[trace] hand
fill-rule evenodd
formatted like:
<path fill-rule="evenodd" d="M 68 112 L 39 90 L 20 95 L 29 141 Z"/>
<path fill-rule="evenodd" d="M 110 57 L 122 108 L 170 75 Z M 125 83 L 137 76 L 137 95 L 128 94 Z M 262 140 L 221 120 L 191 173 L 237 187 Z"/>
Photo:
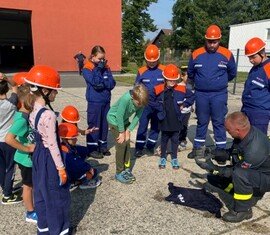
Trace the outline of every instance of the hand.
<path fill-rule="evenodd" d="M 27 152 L 31 153 L 34 152 L 35 146 L 35 144 L 30 144 L 26 146 L 27 148 Z"/>
<path fill-rule="evenodd" d="M 84 131 L 84 134 L 87 135 L 94 132 L 99 130 L 99 128 L 95 127 L 91 127 L 93 128 L 90 128 Z"/>
<path fill-rule="evenodd" d="M 130 140 L 130 132 L 131 131 L 127 130 L 125 132 L 125 139 L 126 141 Z"/>
<path fill-rule="evenodd" d="M 86 173 L 86 178 L 89 180 L 91 180 L 93 177 L 95 173 L 94 168 L 92 168 L 87 172 Z"/>
<path fill-rule="evenodd" d="M 102 60 L 98 63 L 97 68 L 102 69 L 104 69 L 107 63 L 107 60 L 104 59 Z"/>
<path fill-rule="evenodd" d="M 0 81 L 5 80 L 7 79 L 5 78 L 7 78 L 5 74 L 1 73 L 0 74 Z"/>
<path fill-rule="evenodd" d="M 60 180 L 60 186 L 64 185 L 67 181 L 67 174 L 65 168 L 63 167 L 64 168 L 59 168 L 58 171 L 59 178 Z"/>
<path fill-rule="evenodd" d="M 120 134 L 119 132 L 119 135 L 116 140 L 117 140 L 117 143 L 122 144 L 125 140 L 125 132 L 121 132 Z"/>
<path fill-rule="evenodd" d="M 203 169 L 207 170 L 209 172 L 214 174 L 218 174 L 219 172 L 219 167 L 214 164 L 213 163 L 211 160 L 212 159 L 208 159 L 206 160 L 202 158 L 198 159 L 199 158 L 195 158 L 195 160 L 196 164 L 202 168 Z"/>

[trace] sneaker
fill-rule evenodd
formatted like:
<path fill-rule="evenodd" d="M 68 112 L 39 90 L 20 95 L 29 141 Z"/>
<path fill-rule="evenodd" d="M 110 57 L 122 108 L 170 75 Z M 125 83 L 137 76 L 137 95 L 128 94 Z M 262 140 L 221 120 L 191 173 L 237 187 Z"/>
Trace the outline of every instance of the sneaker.
<path fill-rule="evenodd" d="M 198 158 L 202 158 L 204 157 L 204 153 L 205 149 L 204 147 L 199 147 L 201 148 L 193 148 L 192 152 L 189 153 L 187 157 L 187 158 L 192 159 L 196 158 L 194 157 Z"/>
<path fill-rule="evenodd" d="M 179 148 L 178 149 L 179 151 L 183 151 L 186 150 L 187 146 L 187 141 L 181 141 L 179 144 Z"/>
<path fill-rule="evenodd" d="M 87 180 L 83 183 L 80 185 L 79 186 L 80 189 L 92 189 L 96 188 L 101 185 L 101 180 L 97 179 L 90 179 L 92 180 Z"/>
<path fill-rule="evenodd" d="M 139 158 L 143 156 L 144 155 L 143 150 L 136 150 L 135 155 L 136 158 Z"/>
<path fill-rule="evenodd" d="M 27 222 L 37 223 L 38 218 L 36 212 L 35 211 L 33 212 L 26 212 L 26 217 L 25 215 L 26 219 L 26 223 Z"/>
<path fill-rule="evenodd" d="M 162 156 L 159 161 L 159 168 L 162 169 L 166 168 L 166 160 L 167 162 L 166 158 L 162 158 Z"/>
<path fill-rule="evenodd" d="M 97 151 L 92 151 L 94 152 L 89 153 L 89 159 L 91 157 L 97 159 L 102 159 L 103 158 L 103 154 Z"/>
<path fill-rule="evenodd" d="M 130 180 L 134 181 L 136 180 L 135 176 L 134 176 L 129 168 L 128 167 L 125 171 L 125 172 L 129 179 L 132 179 Z"/>
<path fill-rule="evenodd" d="M 177 158 L 171 160 L 171 164 L 173 169 L 179 169 L 180 167 L 180 166 L 179 162 Z"/>
<path fill-rule="evenodd" d="M 250 219 L 253 216 L 252 209 L 247 210 L 249 211 L 241 212 L 236 212 L 232 210 L 226 213 L 222 216 L 222 219 L 227 222 L 236 223 L 241 222 L 241 221 Z"/>
<path fill-rule="evenodd" d="M 126 171 L 124 171 L 120 173 L 115 175 L 115 179 L 120 182 L 124 184 L 130 184 L 134 182 L 128 177 L 128 174 L 127 176 Z"/>
<path fill-rule="evenodd" d="M 111 152 L 108 150 L 102 152 L 103 156 L 111 156 Z"/>
<path fill-rule="evenodd" d="M 7 205 L 19 203 L 23 201 L 22 197 L 18 195 L 14 194 L 13 194 L 9 197 L 3 197 L 1 202 L 3 205 Z"/>

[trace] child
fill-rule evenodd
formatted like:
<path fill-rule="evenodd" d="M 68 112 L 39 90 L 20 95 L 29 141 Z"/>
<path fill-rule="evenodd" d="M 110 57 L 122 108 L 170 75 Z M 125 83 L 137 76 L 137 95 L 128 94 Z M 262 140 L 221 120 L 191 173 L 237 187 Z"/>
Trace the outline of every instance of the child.
<path fill-rule="evenodd" d="M 130 148 L 130 133 L 136 126 L 142 114 L 144 105 L 147 105 L 148 99 L 148 92 L 144 85 L 140 84 L 135 86 L 133 89 L 125 93 L 110 109 L 107 116 L 107 119 L 111 129 L 111 131 L 116 141 L 116 172 L 115 179 L 122 183 L 128 184 L 132 183 L 135 179 L 134 175 L 131 173 L 130 164 L 130 155 L 131 157 Z M 135 112 L 135 116 L 130 124 L 129 119 Z"/>
<path fill-rule="evenodd" d="M 80 122 L 80 116 L 78 111 L 75 106 L 67 105 L 62 111 L 60 115 L 62 119 L 62 123 L 66 122 L 75 124 L 78 128 L 78 132 L 82 135 L 87 135 L 93 132 L 98 130 L 98 128 L 96 127 L 92 127 L 91 129 L 83 130 L 78 127 L 77 124 L 78 123 Z"/>
<path fill-rule="evenodd" d="M 32 174 L 32 162 L 30 154 L 34 151 L 35 145 L 30 143 L 27 137 L 30 131 L 28 120 L 29 112 L 25 107 L 25 101 L 30 92 L 30 86 L 21 84 L 18 90 L 18 98 L 21 106 L 18 112 L 16 112 L 13 119 L 13 123 L 7 134 L 5 138 L 5 142 L 17 150 L 14 156 L 14 160 L 18 165 L 21 171 L 21 174 L 23 186 L 23 200 L 25 207 L 27 211 L 26 214 L 26 222 L 32 222 L 37 223 L 37 216 L 34 210 L 33 201 Z"/>
<path fill-rule="evenodd" d="M 185 100 L 186 86 L 181 85 L 177 85 L 177 81 L 180 76 L 178 68 L 174 64 L 170 64 L 165 67 L 163 72 L 163 76 L 165 80 L 164 84 L 161 84 L 155 87 L 156 101 L 158 105 L 157 107 L 158 111 L 159 125 L 161 132 L 161 157 L 159 163 L 159 168 L 163 170 L 166 166 L 167 156 L 166 157 L 167 144 L 170 139 L 172 148 L 171 146 L 172 153 L 171 158 L 172 156 L 171 164 L 173 169 L 179 169 L 180 165 L 177 156 L 178 141 L 179 137 L 179 132 L 182 126 L 181 122 L 182 118 L 181 109 L 190 106 L 194 102 L 189 99 Z"/>
<path fill-rule="evenodd" d="M 83 76 L 87 84 L 86 97 L 88 103 L 87 112 L 87 116 L 88 128 L 95 127 L 99 128 L 99 132 L 95 132 L 91 133 L 86 136 L 87 144 L 88 149 L 91 157 L 96 158 L 103 158 L 103 156 L 109 156 L 112 154 L 108 151 L 107 146 L 108 125 L 106 117 L 110 107 L 111 94 L 111 90 L 114 88 L 116 83 L 108 66 L 105 57 L 105 51 L 103 47 L 99 46 L 94 46 L 89 59 L 85 65 L 83 71 Z"/>
<path fill-rule="evenodd" d="M 31 112 L 29 117 L 30 125 L 34 131 L 36 145 L 32 157 L 33 165 L 32 172 L 33 176 L 34 200 L 34 204 L 38 219 L 37 228 L 38 226 L 38 233 L 45 232 L 52 234 L 68 234 L 69 230 L 69 213 L 70 201 L 69 184 L 66 184 L 67 176 L 59 148 L 60 142 L 56 129 L 57 127 L 56 115 L 53 111 L 44 107 L 47 105 L 51 108 L 50 103 L 54 101 L 60 87 L 60 77 L 57 71 L 50 67 L 45 65 L 35 65 L 29 72 L 25 81 L 31 85 L 31 92 L 27 103 L 28 107 Z"/>
<path fill-rule="evenodd" d="M 159 49 L 156 45 L 150 44 L 146 49 L 144 55 L 146 63 L 146 66 L 141 67 L 138 71 L 136 79 L 135 84 L 139 84 L 142 83 L 147 89 L 149 93 L 149 100 L 148 104 L 144 109 L 143 113 L 140 119 L 137 134 L 136 140 L 135 153 L 136 157 L 140 158 L 144 154 L 143 150 L 145 146 L 148 154 L 149 155 L 153 155 L 155 151 L 154 150 L 159 136 L 158 123 L 157 112 L 155 108 L 155 95 L 153 91 L 155 86 L 163 83 L 164 81 L 162 74 L 165 66 L 159 63 L 160 53 Z M 149 120 L 151 124 L 150 131 L 147 135 Z"/>
<path fill-rule="evenodd" d="M 98 187 L 101 183 L 97 176 L 97 170 L 91 167 L 92 166 L 84 161 L 88 153 L 87 147 L 80 146 L 76 146 L 78 133 L 78 128 L 74 124 L 68 123 L 61 123 L 59 126 L 59 136 L 62 138 L 61 149 L 62 150 L 69 181 L 74 184 L 80 184 L 79 186 L 81 189 L 94 188 Z"/>
<path fill-rule="evenodd" d="M 267 55 L 266 50 L 266 43 L 260 38 L 254 37 L 247 42 L 245 46 L 245 54 L 248 58 L 250 62 L 253 66 L 249 72 L 244 88 L 242 95 L 242 106 L 241 111 L 246 114 L 252 126 L 254 126 L 260 130 L 267 135 L 268 133 L 268 128 L 270 120 L 270 60 Z"/>
<path fill-rule="evenodd" d="M 22 197 L 17 195 L 12 192 L 13 187 L 14 173 L 14 167 L 15 165 L 14 160 L 14 156 L 16 149 L 5 143 L 5 137 L 8 131 L 12 124 L 13 117 L 17 109 L 16 107 L 18 102 L 17 95 L 17 87 L 15 83 L 12 79 L 7 78 L 4 74 L 0 73 L 0 183 L 3 190 L 3 196 L 1 202 L 3 204 L 12 204 L 22 202 Z M 9 83 L 12 87 L 12 92 L 9 99 L 7 98 L 7 94 L 9 90 Z"/>
<path fill-rule="evenodd" d="M 185 107 L 181 110 L 182 116 L 182 127 L 179 134 L 179 148 L 180 150 L 184 150 L 186 149 L 187 141 L 186 141 L 188 126 L 189 119 L 191 115 L 191 112 L 193 112 L 193 110 L 192 106 L 188 106 L 190 107 Z M 189 83 L 187 73 L 187 66 L 181 66 L 181 80 L 182 80 L 178 85 L 186 86 L 186 95 L 185 99 L 187 99 L 191 96 L 193 96 L 192 87 L 193 86 Z"/>

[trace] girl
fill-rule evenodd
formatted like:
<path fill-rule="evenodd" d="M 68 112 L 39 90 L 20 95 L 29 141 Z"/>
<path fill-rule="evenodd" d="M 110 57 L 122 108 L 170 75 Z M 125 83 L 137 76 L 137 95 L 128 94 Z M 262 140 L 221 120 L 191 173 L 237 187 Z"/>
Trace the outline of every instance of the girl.
<path fill-rule="evenodd" d="M 166 167 L 167 155 L 166 157 L 167 144 L 170 139 L 171 141 L 172 156 L 171 164 L 173 169 L 179 169 L 180 165 L 177 156 L 178 141 L 179 137 L 179 132 L 182 126 L 182 117 L 181 110 L 185 107 L 191 106 L 193 101 L 191 98 L 184 100 L 186 92 L 186 86 L 176 84 L 180 76 L 178 68 L 174 64 L 170 64 L 165 67 L 163 72 L 163 76 L 165 80 L 164 84 L 161 84 L 155 87 L 156 101 L 157 105 L 159 122 L 159 126 L 161 131 L 161 157 L 159 163 L 159 168 L 162 169 Z"/>
<path fill-rule="evenodd" d="M 23 186 L 23 193 L 22 195 L 24 204 L 27 211 L 26 214 L 26 222 L 32 222 L 37 223 L 37 215 L 34 210 L 33 201 L 32 173 L 32 162 L 30 154 L 34 151 L 35 145 L 30 143 L 27 137 L 30 133 L 30 129 L 28 121 L 29 112 L 26 108 L 25 102 L 30 92 L 30 86 L 25 84 L 19 87 L 17 93 L 20 105 L 20 110 L 14 114 L 13 123 L 7 134 L 5 138 L 5 142 L 17 150 L 14 156 L 14 160 L 18 165 L 21 171 L 21 174 Z"/>
<path fill-rule="evenodd" d="M 83 76 L 87 84 L 86 97 L 88 103 L 87 112 L 87 116 L 88 128 L 96 127 L 99 128 L 99 132 L 90 133 L 90 134 L 86 136 L 87 144 L 88 149 L 90 154 L 93 158 L 103 158 L 103 156 L 107 156 L 111 155 L 107 148 L 108 123 L 107 122 L 106 117 L 110 107 L 111 94 L 111 90 L 114 88 L 116 83 L 108 66 L 105 57 L 105 51 L 103 47 L 99 46 L 94 46 L 89 59 L 85 65 L 83 71 Z"/>
<path fill-rule="evenodd" d="M 69 185 L 66 184 L 67 178 L 66 172 L 59 149 L 60 141 L 57 135 L 57 125 L 55 113 L 44 106 L 48 105 L 52 109 L 50 103 L 54 101 L 60 87 L 60 77 L 57 71 L 48 66 L 42 65 L 37 65 L 30 70 L 25 81 L 31 85 L 31 96 L 29 96 L 28 103 L 29 110 L 31 111 L 29 119 L 31 127 L 34 131 L 36 146 L 32 156 L 33 164 L 33 177 L 34 199 L 34 203 L 38 218 L 38 234 L 68 234 L 69 230 L 69 214 L 70 200 Z"/>

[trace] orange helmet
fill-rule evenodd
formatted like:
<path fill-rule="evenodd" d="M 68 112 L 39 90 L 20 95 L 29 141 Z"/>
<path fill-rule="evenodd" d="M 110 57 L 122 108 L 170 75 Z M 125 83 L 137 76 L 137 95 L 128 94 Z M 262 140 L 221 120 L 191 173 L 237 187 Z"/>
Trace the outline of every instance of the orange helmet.
<path fill-rule="evenodd" d="M 177 66 L 173 64 L 168 64 L 170 65 L 167 65 L 162 73 L 163 77 L 168 80 L 174 81 L 179 79 L 180 77 L 180 75 L 179 70 Z"/>
<path fill-rule="evenodd" d="M 62 119 L 66 121 L 66 122 L 73 123 L 78 123 L 80 120 L 80 118 L 78 110 L 73 106 L 69 105 L 70 106 L 67 106 L 62 110 L 61 115 Z"/>
<path fill-rule="evenodd" d="M 266 45 L 267 44 L 260 39 L 261 38 L 255 37 L 253 38 L 252 38 L 246 43 L 245 48 L 245 55 L 247 56 L 251 56 L 258 53 L 259 52 L 263 49 L 264 49 Z"/>
<path fill-rule="evenodd" d="M 157 61 L 160 57 L 160 52 L 157 46 L 153 44 L 151 44 L 148 46 L 147 47 L 144 54 L 145 60 L 149 62 L 153 62 Z"/>
<path fill-rule="evenodd" d="M 58 133 L 61 138 L 70 139 L 72 139 L 77 138 L 78 134 L 78 130 L 77 126 L 73 125 L 75 124 L 67 123 L 61 123 L 60 125 L 59 123 L 58 129 Z"/>
<path fill-rule="evenodd" d="M 25 79 L 26 82 L 30 84 L 35 85 L 39 87 L 42 87 L 50 89 L 54 89 L 56 90 L 61 89 L 60 82 L 60 76 L 58 72 L 53 68 L 49 66 L 45 65 L 37 65 L 33 67 L 32 67 L 28 73 L 26 78 Z"/>
<path fill-rule="evenodd" d="M 205 38 L 209 40 L 213 40 L 220 39 L 222 35 L 221 34 L 221 29 L 216 25 L 210 25 L 207 29 L 206 31 Z"/>
<path fill-rule="evenodd" d="M 16 73 L 13 77 L 13 81 L 18 85 L 16 86 L 20 86 L 24 84 L 25 83 L 25 79 L 28 73 L 26 72 L 18 72 L 20 73 Z"/>

